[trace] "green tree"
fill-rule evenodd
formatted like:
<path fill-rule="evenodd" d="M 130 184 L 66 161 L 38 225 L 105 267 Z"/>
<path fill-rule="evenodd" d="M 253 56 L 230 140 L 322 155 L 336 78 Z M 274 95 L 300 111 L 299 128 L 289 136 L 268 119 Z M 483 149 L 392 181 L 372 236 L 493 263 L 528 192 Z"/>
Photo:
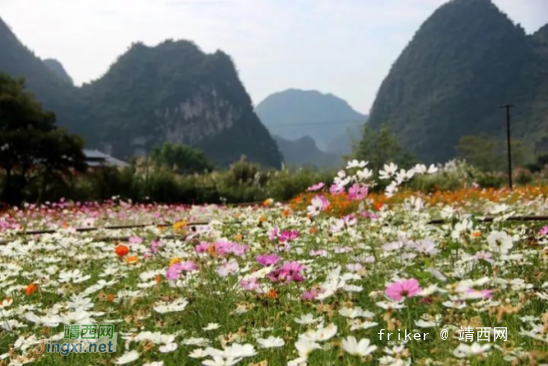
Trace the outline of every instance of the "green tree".
<path fill-rule="evenodd" d="M 460 137 L 459 144 L 455 147 L 458 156 L 479 169 L 486 172 L 502 171 L 506 172 L 507 168 L 507 147 L 506 140 L 503 142 L 490 137 L 477 135 L 468 135 Z M 511 139 L 512 163 L 513 168 L 524 167 L 529 160 L 530 154 L 522 140 L 518 139 Z"/>
<path fill-rule="evenodd" d="M 82 151 L 83 139 L 58 128 L 55 124 L 56 119 L 53 113 L 43 111 L 41 104 L 36 101 L 33 95 L 25 91 L 24 80 L 15 80 L 4 74 L 0 74 L 0 171 L 4 176 L 4 186 L 0 196 L 0 200 L 12 204 L 20 203 L 24 197 L 24 189 L 30 184 L 41 179 L 41 185 L 43 189 L 57 179 L 63 179 L 71 169 L 85 170 L 85 157 Z"/>
<path fill-rule="evenodd" d="M 154 163 L 161 166 L 165 166 L 181 174 L 188 174 L 208 172 L 213 170 L 213 166 L 202 151 L 190 147 L 183 144 L 177 144 L 165 143 L 161 145 L 153 147 L 151 154 L 151 158 Z"/>
<path fill-rule="evenodd" d="M 455 149 L 456 149 L 458 157 L 465 160 L 472 165 L 483 171 L 494 171 L 499 170 L 502 166 L 502 158 L 500 150 L 496 140 L 484 136 L 468 135 L 461 137 L 458 144 Z"/>
<path fill-rule="evenodd" d="M 416 161 L 410 154 L 403 151 L 396 137 L 386 125 L 382 125 L 378 131 L 374 129 L 367 123 L 363 126 L 362 139 L 353 144 L 353 158 L 364 160 L 369 162 L 369 167 L 375 171 L 382 168 L 384 164 L 392 162 L 401 166 L 405 167 L 413 165 Z"/>

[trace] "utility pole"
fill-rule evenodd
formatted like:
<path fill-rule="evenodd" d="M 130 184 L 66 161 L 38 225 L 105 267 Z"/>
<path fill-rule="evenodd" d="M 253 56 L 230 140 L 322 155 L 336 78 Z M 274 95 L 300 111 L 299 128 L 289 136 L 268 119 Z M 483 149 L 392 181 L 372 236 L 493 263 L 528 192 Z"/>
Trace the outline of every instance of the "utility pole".
<path fill-rule="evenodd" d="M 515 105 L 509 104 L 505 104 L 507 105 L 501 105 L 500 108 L 505 108 L 506 110 L 507 133 L 507 141 L 508 163 L 508 171 L 509 187 L 511 191 L 512 189 L 512 167 L 511 148 L 511 144 L 510 123 L 510 109 Z"/>

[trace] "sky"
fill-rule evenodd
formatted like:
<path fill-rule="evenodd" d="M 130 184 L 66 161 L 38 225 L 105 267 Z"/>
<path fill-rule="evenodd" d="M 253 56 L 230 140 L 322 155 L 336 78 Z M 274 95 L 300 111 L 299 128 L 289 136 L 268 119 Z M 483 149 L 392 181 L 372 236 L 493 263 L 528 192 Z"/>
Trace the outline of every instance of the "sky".
<path fill-rule="evenodd" d="M 62 63 L 77 85 L 99 78 L 132 43 L 140 41 L 152 47 L 166 39 L 184 39 L 193 41 L 204 51 L 209 53 L 221 49 L 233 58 L 242 80 L 255 105 L 270 94 L 290 88 L 311 89 L 334 94 L 346 100 L 359 112 L 368 113 L 380 85 L 393 63 L 419 27 L 433 11 L 448 0 L 0 0 L 0 15 L 25 45 L 41 58 L 55 58 Z M 530 34 L 548 22 L 548 0 L 492 0 L 496 5 Z"/>

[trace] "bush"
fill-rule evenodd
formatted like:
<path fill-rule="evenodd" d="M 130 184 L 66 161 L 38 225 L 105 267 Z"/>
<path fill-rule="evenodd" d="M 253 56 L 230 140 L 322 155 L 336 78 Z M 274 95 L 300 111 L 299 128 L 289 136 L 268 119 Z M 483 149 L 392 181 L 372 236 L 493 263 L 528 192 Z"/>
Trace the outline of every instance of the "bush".
<path fill-rule="evenodd" d="M 513 173 L 513 180 L 514 180 L 516 184 L 524 185 L 529 184 L 533 181 L 533 174 L 527 169 L 521 168 L 517 168 Z"/>

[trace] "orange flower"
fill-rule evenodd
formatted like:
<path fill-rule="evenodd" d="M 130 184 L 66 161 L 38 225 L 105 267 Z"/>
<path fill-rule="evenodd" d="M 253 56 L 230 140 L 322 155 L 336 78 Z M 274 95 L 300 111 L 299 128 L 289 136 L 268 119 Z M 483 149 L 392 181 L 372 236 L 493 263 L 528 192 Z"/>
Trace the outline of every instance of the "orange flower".
<path fill-rule="evenodd" d="M 155 278 L 156 283 L 162 282 L 161 281 L 162 277 L 160 275 L 156 275 Z"/>
<path fill-rule="evenodd" d="M 287 217 L 289 216 L 291 212 L 290 209 L 284 209 L 282 213 L 283 217 Z"/>
<path fill-rule="evenodd" d="M 113 302 L 115 298 L 115 295 L 113 294 L 108 294 L 106 298 L 107 301 L 109 302 Z"/>
<path fill-rule="evenodd" d="M 186 220 L 182 220 L 178 222 L 177 221 L 174 225 L 173 223 L 173 229 L 175 230 L 179 230 L 183 228 L 187 225 L 187 221 Z"/>
<path fill-rule="evenodd" d="M 29 296 L 33 294 L 37 289 L 38 291 L 38 285 L 34 283 L 31 283 L 26 287 L 24 291 L 27 296 Z"/>
<path fill-rule="evenodd" d="M 128 263 L 137 263 L 139 260 L 138 256 L 134 256 L 136 255 L 132 256 L 129 256 L 125 258 L 125 261 Z"/>
<path fill-rule="evenodd" d="M 170 260 L 169 264 L 170 266 L 172 265 L 180 262 L 180 258 L 176 257 L 174 257 L 174 258 Z"/>
<path fill-rule="evenodd" d="M 211 256 L 216 256 L 217 252 L 216 254 L 216 249 L 214 245 L 210 245 L 207 250 L 208 254 Z"/>
<path fill-rule="evenodd" d="M 279 296 L 278 295 L 275 289 L 273 288 L 271 289 L 264 295 L 266 298 L 270 298 L 275 299 Z"/>
<path fill-rule="evenodd" d="M 477 238 L 481 236 L 481 232 L 479 231 L 475 231 L 473 232 L 472 233 L 472 237 Z"/>
<path fill-rule="evenodd" d="M 271 206 L 274 202 L 275 201 L 271 198 L 269 198 L 267 199 L 263 202 L 264 207 L 265 206 Z"/>
<path fill-rule="evenodd" d="M 241 241 L 243 237 L 241 233 L 236 234 L 234 236 L 234 240 L 237 241 Z"/>
<path fill-rule="evenodd" d="M 120 258 L 125 256 L 129 253 L 129 249 L 127 246 L 123 245 L 119 244 L 121 245 L 116 246 L 115 251 L 115 252 Z"/>
<path fill-rule="evenodd" d="M 262 223 L 266 222 L 267 220 L 266 216 L 264 215 L 262 215 L 259 217 L 259 221 Z"/>

